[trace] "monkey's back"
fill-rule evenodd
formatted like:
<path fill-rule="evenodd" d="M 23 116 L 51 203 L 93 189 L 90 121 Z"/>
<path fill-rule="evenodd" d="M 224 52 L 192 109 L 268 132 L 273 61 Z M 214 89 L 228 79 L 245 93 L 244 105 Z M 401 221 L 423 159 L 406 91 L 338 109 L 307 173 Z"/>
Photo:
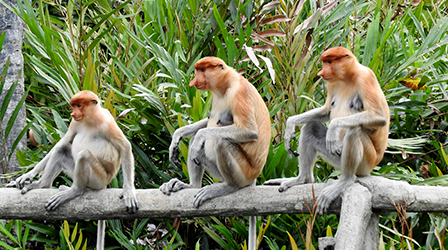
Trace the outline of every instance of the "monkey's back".
<path fill-rule="evenodd" d="M 254 109 L 254 114 L 256 123 L 258 130 L 258 139 L 253 142 L 245 143 L 241 144 L 241 146 L 248 156 L 250 160 L 252 169 L 248 170 L 247 176 L 252 179 L 256 179 L 261 172 L 266 162 L 271 140 L 271 125 L 269 112 L 267 107 L 265 103 L 255 87 L 250 83 L 246 79 L 244 83 L 248 93 L 248 97 L 253 97 L 248 100 L 253 105 Z"/>
<path fill-rule="evenodd" d="M 237 128 L 253 130 L 257 132 L 258 138 L 254 141 L 242 143 L 238 143 L 243 154 L 249 163 L 247 167 L 243 164 L 240 165 L 241 171 L 249 183 L 258 177 L 262 170 L 266 161 L 270 146 L 271 128 L 269 112 L 263 100 L 255 87 L 251 84 L 243 77 L 238 74 L 232 81 L 231 87 L 227 89 L 225 94 L 223 95 L 217 91 L 212 91 L 213 99 L 212 110 L 209 119 L 207 127 L 236 126 Z M 207 156 L 212 160 L 216 160 L 216 156 L 213 151 L 215 141 L 211 140 L 205 141 L 205 151 Z"/>

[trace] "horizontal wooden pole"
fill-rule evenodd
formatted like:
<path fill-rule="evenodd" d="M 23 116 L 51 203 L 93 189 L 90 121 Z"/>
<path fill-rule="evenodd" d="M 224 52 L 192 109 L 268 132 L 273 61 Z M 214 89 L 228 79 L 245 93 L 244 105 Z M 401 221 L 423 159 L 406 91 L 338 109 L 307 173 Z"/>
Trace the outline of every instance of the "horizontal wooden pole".
<path fill-rule="evenodd" d="M 150 218 L 200 217 L 213 216 L 237 216 L 283 214 L 293 214 L 310 213 L 308 207 L 312 210 L 314 201 L 313 194 L 317 198 L 327 184 L 320 183 L 318 184 L 307 184 L 293 187 L 282 193 L 278 193 L 278 186 L 264 186 L 248 187 L 238 191 L 233 194 L 208 200 L 199 208 L 193 207 L 194 196 L 199 189 L 190 189 L 179 191 L 168 196 L 155 189 L 135 190 L 139 201 L 139 211 L 134 214 L 127 214 L 123 200 L 118 199 L 122 189 L 108 189 L 97 191 L 89 190 L 84 194 L 62 205 L 54 211 L 49 212 L 45 210 L 45 204 L 50 197 L 56 193 L 58 189 L 36 189 L 22 195 L 19 189 L 11 188 L 0 188 L 0 219 L 43 219 L 48 220 L 71 219 L 79 219 L 79 220 Z M 359 179 L 360 184 L 367 187 L 372 194 L 373 211 L 395 211 L 394 203 L 400 203 L 406 201 L 407 211 L 428 212 L 448 212 L 448 187 L 436 187 L 412 186 L 404 182 L 394 181 L 379 177 L 364 177 Z M 341 200 L 337 198 L 332 207 L 330 213 L 339 213 Z"/>

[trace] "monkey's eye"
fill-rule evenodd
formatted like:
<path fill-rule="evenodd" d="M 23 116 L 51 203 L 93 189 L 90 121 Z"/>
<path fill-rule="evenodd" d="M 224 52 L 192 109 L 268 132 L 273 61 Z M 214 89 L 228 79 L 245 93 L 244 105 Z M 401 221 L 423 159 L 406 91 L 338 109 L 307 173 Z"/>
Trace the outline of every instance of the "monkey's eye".
<path fill-rule="evenodd" d="M 328 63 L 331 64 L 332 62 L 332 60 L 328 60 Z"/>
<path fill-rule="evenodd" d="M 202 72 L 205 72 L 205 69 L 203 68 L 198 69 Z"/>

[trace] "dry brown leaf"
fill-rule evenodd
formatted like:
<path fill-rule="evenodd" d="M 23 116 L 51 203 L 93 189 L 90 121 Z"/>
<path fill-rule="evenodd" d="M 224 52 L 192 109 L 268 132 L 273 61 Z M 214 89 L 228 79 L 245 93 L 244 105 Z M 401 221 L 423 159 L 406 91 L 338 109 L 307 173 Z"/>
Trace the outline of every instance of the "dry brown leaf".
<path fill-rule="evenodd" d="M 263 6 L 262 10 L 261 8 L 261 13 L 265 11 L 273 8 L 278 6 L 281 3 L 278 1 L 273 1 Z"/>
<path fill-rule="evenodd" d="M 275 15 L 277 16 L 273 16 L 265 19 L 261 22 L 261 25 L 265 25 L 274 23 L 279 22 L 284 22 L 292 20 L 284 15 Z"/>
<path fill-rule="evenodd" d="M 284 37 L 285 35 L 285 33 L 281 31 L 273 29 L 267 29 L 269 30 L 265 30 L 257 33 L 259 36 L 264 37 L 269 37 L 273 36 L 280 37 Z"/>

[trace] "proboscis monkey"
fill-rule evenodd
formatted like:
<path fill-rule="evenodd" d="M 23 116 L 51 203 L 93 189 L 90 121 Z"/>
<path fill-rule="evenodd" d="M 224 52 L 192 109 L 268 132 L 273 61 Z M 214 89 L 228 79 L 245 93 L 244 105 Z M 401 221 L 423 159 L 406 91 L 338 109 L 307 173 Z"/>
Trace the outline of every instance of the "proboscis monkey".
<path fill-rule="evenodd" d="M 117 174 L 121 164 L 123 171 L 123 190 L 119 198 L 124 198 L 126 208 L 129 213 L 135 213 L 138 209 L 137 199 L 135 194 L 134 181 L 134 161 L 130 144 L 107 109 L 101 107 L 99 97 L 90 91 L 81 91 L 73 96 L 70 102 L 72 120 L 66 134 L 31 171 L 18 178 L 8 186 L 21 188 L 22 195 L 35 188 L 50 188 L 53 181 L 62 171 L 74 180 L 71 188 L 63 187 L 52 197 L 48 201 L 45 207 L 49 211 L 54 210 L 60 205 L 82 194 L 87 188 L 99 190 L 105 188 Z M 39 180 L 32 182 L 35 177 L 43 171 L 42 175 Z M 99 221 L 99 228 L 104 226 L 104 221 Z M 26 180 L 31 181 L 29 185 Z"/>
<path fill-rule="evenodd" d="M 209 117 L 190 125 L 179 128 L 174 132 L 169 150 L 170 160 L 174 165 L 181 166 L 176 156 L 180 140 L 185 137 L 191 137 L 187 162 L 190 181 L 189 185 L 177 179 L 173 179 L 163 185 L 159 188 L 163 193 L 168 194 L 187 188 L 200 188 L 202 184 L 202 178 L 205 167 L 210 173 L 223 182 L 205 186 L 195 195 L 194 206 L 198 207 L 206 200 L 232 193 L 253 183 L 263 169 L 269 150 L 271 134 L 271 126 L 269 112 L 264 102 L 254 86 L 232 68 L 226 65 L 223 60 L 215 57 L 205 57 L 198 61 L 194 66 L 196 70 L 195 78 L 190 82 L 189 86 L 202 90 L 209 90 L 212 95 L 212 108 Z"/>
<path fill-rule="evenodd" d="M 369 175 L 372 170 L 381 160 L 387 145 L 390 114 L 387 102 L 375 75 L 370 68 L 360 64 L 355 57 L 348 49 L 341 47 L 335 47 L 327 50 L 321 55 L 322 69 L 318 74 L 328 83 L 328 94 L 324 106 L 306 112 L 302 114 L 290 117 L 287 121 L 284 139 L 286 150 L 295 156 L 299 156 L 299 177 L 269 180 L 264 184 L 280 184 L 279 191 L 284 192 L 291 186 L 314 182 L 313 169 L 317 156 L 321 156 L 326 161 L 335 167 L 341 169 L 341 177 L 327 186 L 318 199 L 317 213 L 321 214 L 327 212 L 333 200 L 349 185 L 355 182 L 357 176 Z M 291 149 L 291 140 L 295 139 L 295 127 L 303 124 L 298 145 L 298 154 Z M 330 121 L 328 128 L 321 123 Z"/>

